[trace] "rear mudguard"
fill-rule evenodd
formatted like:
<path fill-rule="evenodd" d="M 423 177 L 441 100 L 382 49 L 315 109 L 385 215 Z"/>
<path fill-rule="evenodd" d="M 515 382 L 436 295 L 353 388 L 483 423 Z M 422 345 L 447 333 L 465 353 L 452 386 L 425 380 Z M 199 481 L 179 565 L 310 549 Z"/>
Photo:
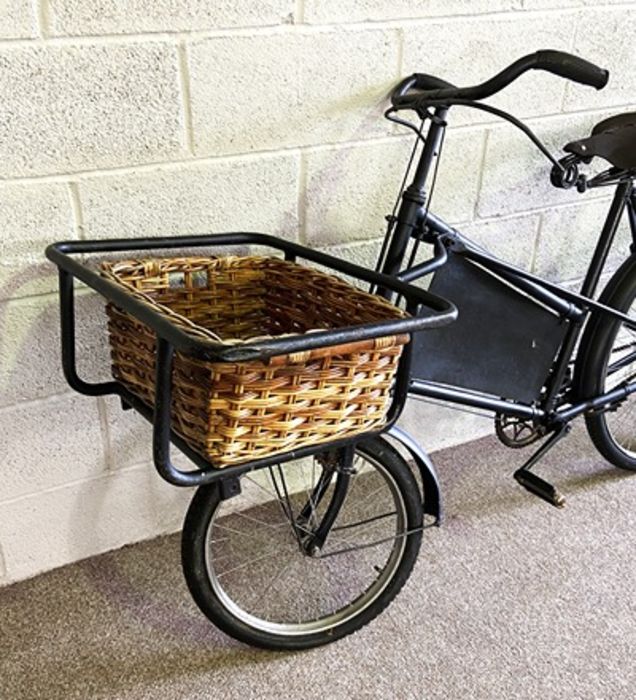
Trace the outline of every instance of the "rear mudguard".
<path fill-rule="evenodd" d="M 409 453 L 420 471 L 423 489 L 423 495 L 422 500 L 424 513 L 432 516 L 436 519 L 434 525 L 441 526 L 443 519 L 443 511 L 440 484 L 433 464 L 428 454 L 411 435 L 399 427 L 395 425 L 388 430 L 386 434 L 398 441 Z"/>

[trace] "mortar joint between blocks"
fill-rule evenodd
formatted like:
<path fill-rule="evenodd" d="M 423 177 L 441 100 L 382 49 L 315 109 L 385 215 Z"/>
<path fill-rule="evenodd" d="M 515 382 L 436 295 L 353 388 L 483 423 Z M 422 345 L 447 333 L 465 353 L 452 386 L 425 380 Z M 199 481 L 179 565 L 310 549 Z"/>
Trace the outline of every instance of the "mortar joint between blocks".
<path fill-rule="evenodd" d="M 74 181 L 71 181 L 67 183 L 69 191 L 70 201 L 76 237 L 81 240 L 85 239 L 85 232 L 83 212 L 82 209 L 78 183 Z"/>
<path fill-rule="evenodd" d="M 190 155 L 195 156 L 195 145 L 193 119 L 191 100 L 191 83 L 188 62 L 188 54 L 186 40 L 181 40 L 177 47 L 179 68 L 180 90 L 187 148 Z"/>
<path fill-rule="evenodd" d="M 538 218 L 537 229 L 535 233 L 534 244 L 530 262 L 530 273 L 536 274 L 539 251 L 543 230 L 545 215 L 542 211 Z"/>
<path fill-rule="evenodd" d="M 100 426 L 100 432 L 102 440 L 102 449 L 105 468 L 106 472 L 111 472 L 115 470 L 115 461 L 113 453 L 111 435 L 108 417 L 108 409 L 104 397 L 97 397 L 97 407 Z"/>
<path fill-rule="evenodd" d="M 38 28 L 39 37 L 42 39 L 48 38 L 50 34 L 50 15 L 48 2 L 50 0 L 32 0 L 36 23 Z"/>
<path fill-rule="evenodd" d="M 304 24 L 305 20 L 305 0 L 295 0 L 295 4 L 293 12 L 294 14 L 294 24 Z"/>
<path fill-rule="evenodd" d="M 298 228 L 298 240 L 303 245 L 307 245 L 307 215 L 308 183 L 308 172 L 307 157 L 304 151 L 301 151 L 299 157 L 298 190 L 297 208 Z"/>
<path fill-rule="evenodd" d="M 486 162 L 490 129 L 485 129 L 484 132 L 478 172 L 477 178 L 478 178 L 476 190 L 475 201 L 473 209 L 473 220 L 478 220 L 478 210 L 481 199 L 484 179 L 484 175 Z"/>
<path fill-rule="evenodd" d="M 575 50 L 580 27 L 582 20 L 582 13 L 580 11 L 575 14 L 575 20 L 571 35 L 570 43 L 568 48 L 569 48 L 570 53 L 575 53 Z M 561 98 L 561 112 L 565 113 L 567 100 L 570 90 L 570 85 L 569 81 L 564 81 Z"/>

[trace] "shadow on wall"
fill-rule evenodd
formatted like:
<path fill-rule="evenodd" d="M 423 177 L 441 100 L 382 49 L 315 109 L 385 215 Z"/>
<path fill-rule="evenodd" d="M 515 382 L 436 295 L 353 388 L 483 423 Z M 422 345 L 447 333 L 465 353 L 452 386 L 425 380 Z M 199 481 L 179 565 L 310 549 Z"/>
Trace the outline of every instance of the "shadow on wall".
<path fill-rule="evenodd" d="M 56 288 L 57 284 L 56 268 L 49 261 L 35 262 L 27 266 L 21 263 L 19 272 L 14 272 L 15 266 L 10 258 L 0 261 L 0 300 L 6 300 L 42 294 L 42 290 L 51 291 Z"/>
<path fill-rule="evenodd" d="M 0 405 L 9 405 L 62 393 L 71 392 L 62 375 L 59 330 L 59 311 L 57 294 L 46 294 L 0 302 Z M 102 379 L 107 378 L 108 358 L 105 319 L 101 297 L 78 288 L 79 293 L 76 300 L 78 324 L 77 329 L 77 345 L 80 350 L 78 364 L 88 377 Z M 28 267 L 18 275 L 6 281 L 0 292 L 21 289 L 20 280 L 39 275 L 51 275 L 52 265 L 37 264 Z"/>

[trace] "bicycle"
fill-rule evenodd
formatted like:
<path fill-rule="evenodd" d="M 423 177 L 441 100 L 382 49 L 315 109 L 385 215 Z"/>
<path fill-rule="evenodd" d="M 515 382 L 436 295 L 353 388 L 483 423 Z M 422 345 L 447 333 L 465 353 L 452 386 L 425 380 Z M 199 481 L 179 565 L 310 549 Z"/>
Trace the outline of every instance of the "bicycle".
<path fill-rule="evenodd" d="M 432 75 L 414 74 L 397 84 L 385 116 L 415 131 L 415 144 L 374 272 L 264 234 L 224 234 L 212 236 L 58 243 L 48 247 L 47 256 L 59 266 L 64 374 L 73 388 L 88 395 L 119 394 L 125 408 L 134 408 L 154 423 L 154 462 L 160 474 L 173 484 L 199 487 L 187 512 L 182 535 L 182 562 L 188 587 L 201 611 L 223 631 L 249 644 L 276 649 L 304 649 L 331 642 L 359 629 L 380 613 L 399 592 L 414 566 L 424 529 L 442 524 L 442 499 L 434 467 L 419 443 L 395 424 L 407 397 L 424 397 L 493 412 L 498 439 L 513 449 L 544 441 L 514 476 L 523 487 L 557 507 L 565 504 L 562 494 L 530 470 L 569 430 L 572 419 L 584 415 L 590 436 L 601 454 L 615 466 L 636 471 L 636 439 L 630 419 L 630 395 L 636 391 L 636 320 L 629 315 L 636 297 L 636 113 L 619 115 L 597 124 L 589 137 L 565 145 L 566 156 L 556 159 L 526 125 L 508 113 L 481 102 L 530 69 L 539 69 L 600 89 L 606 85 L 609 73 L 577 57 L 557 51 L 540 51 L 520 59 L 483 84 L 462 89 Z M 171 364 L 175 350 L 212 356 L 211 346 L 159 321 L 153 313 L 72 258 L 71 254 L 237 244 L 273 246 L 289 260 L 303 258 L 367 282 L 374 293 L 408 309 L 411 317 L 382 327 L 415 335 L 401 358 L 386 424 L 360 436 L 302 448 L 218 471 L 170 430 Z M 427 183 L 434 180 L 451 106 L 480 108 L 519 127 L 552 163 L 551 183 L 560 188 L 576 187 L 580 192 L 603 186 L 617 187 L 579 294 L 497 259 L 430 211 Z M 155 407 L 150 406 L 117 382 L 89 384 L 78 377 L 75 367 L 73 281 L 75 276 L 147 324 L 157 333 Z M 296 352 L 317 346 L 317 335 L 325 342 L 373 337 L 377 330 L 367 328 L 268 341 L 252 351 L 261 353 Z M 618 224 L 627 208 L 633 240 L 630 253 L 595 301 L 594 297 Z M 169 459 L 172 441 L 200 468 L 181 472 Z M 611 167 L 589 178 L 580 171 L 596 157 L 607 159 Z M 434 256 L 420 263 L 417 257 L 421 244 L 432 245 Z M 397 114 L 411 110 L 421 120 L 417 126 Z M 431 274 L 428 292 L 411 284 Z M 422 483 L 418 483 L 405 454 L 412 460 Z M 406 187 L 414 161 L 416 174 Z"/>

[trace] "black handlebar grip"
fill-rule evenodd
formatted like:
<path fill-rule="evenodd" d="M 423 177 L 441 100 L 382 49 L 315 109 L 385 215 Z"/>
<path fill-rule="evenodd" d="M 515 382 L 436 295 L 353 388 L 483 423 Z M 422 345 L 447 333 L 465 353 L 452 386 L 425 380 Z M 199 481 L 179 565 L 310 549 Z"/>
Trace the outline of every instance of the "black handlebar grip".
<path fill-rule="evenodd" d="M 536 51 L 536 62 L 533 68 L 545 70 L 562 77 L 576 82 L 594 87 L 598 90 L 604 88 L 608 81 L 609 72 L 579 57 L 563 52 L 551 50 Z"/>
<path fill-rule="evenodd" d="M 393 90 L 390 97 L 393 107 L 397 108 L 406 106 L 406 103 L 414 103 L 414 95 L 406 95 L 413 90 L 418 91 L 436 89 L 456 89 L 456 86 L 444 80 L 431 75 L 415 73 L 401 81 Z"/>

